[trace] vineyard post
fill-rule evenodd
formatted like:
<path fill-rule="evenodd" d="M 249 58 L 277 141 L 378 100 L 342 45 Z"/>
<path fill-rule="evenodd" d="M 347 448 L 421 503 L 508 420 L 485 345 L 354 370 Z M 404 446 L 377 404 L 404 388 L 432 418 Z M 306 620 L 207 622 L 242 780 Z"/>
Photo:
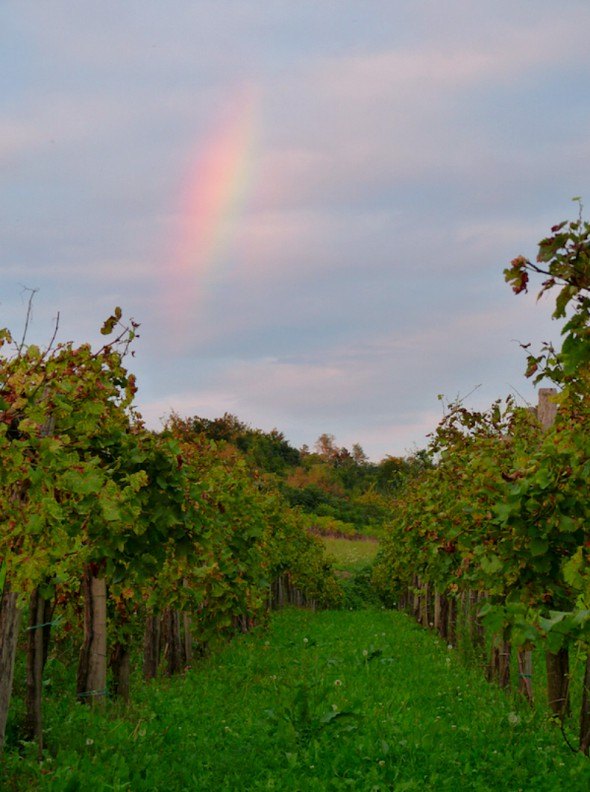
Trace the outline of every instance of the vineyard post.
<path fill-rule="evenodd" d="M 446 638 L 451 646 L 456 646 L 457 630 L 457 598 L 453 595 L 448 598 Z"/>
<path fill-rule="evenodd" d="M 128 641 L 117 641 L 111 653 L 110 662 L 113 678 L 113 694 L 125 702 L 129 702 L 130 690 L 130 665 L 131 653 Z"/>
<path fill-rule="evenodd" d="M 590 654 L 587 654 L 585 665 L 585 669 L 583 683 L 583 689 L 582 704 L 580 714 L 580 743 L 579 748 L 584 754 L 588 755 L 590 751 Z"/>
<path fill-rule="evenodd" d="M 179 673 L 182 669 L 182 645 L 180 633 L 180 620 L 178 611 L 172 607 L 167 607 L 162 616 L 162 634 L 164 646 L 164 655 L 166 659 L 166 676 L 172 676 Z"/>
<path fill-rule="evenodd" d="M 110 655 L 109 663 L 112 674 L 112 695 L 125 702 L 129 701 L 130 694 L 131 652 L 132 637 L 130 631 L 132 615 L 130 608 L 126 601 L 122 599 L 113 612 L 114 631 L 115 637 Z"/>
<path fill-rule="evenodd" d="M 143 664 L 143 673 L 145 681 L 155 678 L 157 675 L 160 659 L 160 625 L 161 621 L 158 613 L 148 609 L 145 619 L 144 641 Z"/>
<path fill-rule="evenodd" d="M 469 653 L 475 655 L 483 649 L 483 637 L 480 628 L 480 624 L 477 617 L 478 610 L 479 596 L 478 592 L 468 589 L 461 593 L 463 625 L 463 649 Z"/>
<path fill-rule="evenodd" d="M 6 582 L 3 591 L 0 596 L 0 756 L 4 746 L 5 730 L 11 696 L 20 616 L 20 610 L 18 606 L 16 593 L 10 591 Z"/>
<path fill-rule="evenodd" d="M 183 612 L 182 616 L 183 620 L 183 633 L 184 645 L 183 652 L 186 666 L 189 666 L 192 662 L 192 632 L 191 617 L 189 613 Z"/>
<path fill-rule="evenodd" d="M 481 595 L 479 591 L 470 590 L 469 597 L 470 638 L 473 647 L 476 652 L 482 652 L 484 645 L 484 638 L 483 627 L 478 616 L 481 598 Z"/>
<path fill-rule="evenodd" d="M 549 707 L 562 721 L 570 709 L 569 686 L 569 649 L 564 646 L 556 653 L 547 651 L 545 655 L 547 675 L 547 691 Z M 553 398 L 556 394 L 556 388 L 540 388 L 538 394 L 537 417 L 544 430 L 548 431 L 554 423 L 557 411 L 557 405 Z"/>
<path fill-rule="evenodd" d="M 530 705 L 533 705 L 534 701 L 532 682 L 533 663 L 532 660 L 532 650 L 525 647 L 520 647 L 517 654 L 519 681 L 519 692 L 523 695 Z"/>
<path fill-rule="evenodd" d="M 425 580 L 423 584 L 421 584 L 421 593 L 419 613 L 419 621 L 423 627 L 428 628 L 429 624 L 429 585 L 428 580 Z"/>
<path fill-rule="evenodd" d="M 440 611 L 438 627 L 438 631 L 441 637 L 445 640 L 448 636 L 448 623 L 449 599 L 446 594 L 439 594 L 440 604 Z"/>
<path fill-rule="evenodd" d="M 85 570 L 83 580 L 84 603 L 85 607 L 84 630 L 84 641 L 80 654 L 77 682 L 77 694 L 83 702 L 88 703 L 102 702 L 106 694 L 107 650 L 106 599 L 106 578 L 93 568 L 97 565 L 88 565 Z"/>
<path fill-rule="evenodd" d="M 183 611 L 182 616 L 183 638 L 184 641 L 183 650 L 184 661 L 186 666 L 190 665 L 192 661 L 192 630 L 191 617 L 189 612 Z M 187 589 L 190 588 L 188 578 L 183 578 L 183 588 Z"/>
<path fill-rule="evenodd" d="M 25 733 L 27 738 L 37 743 L 38 757 L 42 759 L 43 743 L 42 705 L 43 687 L 43 674 L 48 653 L 49 643 L 51 635 L 51 622 L 55 603 L 43 596 L 40 586 L 36 586 L 30 597 L 29 604 L 29 620 L 27 648 L 26 683 L 26 704 Z M 41 427 L 41 437 L 49 437 L 55 430 L 55 419 L 50 414 Z M 47 398 L 48 392 L 46 387 L 43 397 Z"/>
<path fill-rule="evenodd" d="M 538 396 L 537 417 L 544 430 L 549 430 L 554 423 L 557 412 L 557 405 L 553 398 L 557 392 L 555 388 L 540 388 L 538 391 Z"/>
<path fill-rule="evenodd" d="M 38 756 L 41 761 L 43 746 L 42 695 L 43 687 L 43 674 L 47 658 L 51 631 L 51 624 L 54 608 L 54 601 L 46 598 L 42 595 L 41 587 L 36 586 L 30 597 L 27 657 L 26 686 L 26 703 L 25 732 L 26 738 L 37 743 Z"/>
<path fill-rule="evenodd" d="M 420 581 L 417 575 L 413 575 L 413 585 L 412 615 L 418 620 L 420 611 Z"/>
<path fill-rule="evenodd" d="M 459 622 L 458 637 L 458 647 L 465 660 L 468 653 L 467 651 L 470 641 L 470 625 L 469 602 L 469 591 L 464 589 L 458 596 L 458 618 Z"/>
<path fill-rule="evenodd" d="M 434 597 L 433 620 L 433 626 L 435 630 L 440 633 L 441 621 L 441 595 L 439 589 L 435 587 Z"/>

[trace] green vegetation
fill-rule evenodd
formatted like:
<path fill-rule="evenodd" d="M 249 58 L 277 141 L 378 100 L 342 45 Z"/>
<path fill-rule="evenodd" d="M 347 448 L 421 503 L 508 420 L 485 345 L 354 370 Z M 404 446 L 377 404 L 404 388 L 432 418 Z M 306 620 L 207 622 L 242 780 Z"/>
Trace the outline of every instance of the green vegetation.
<path fill-rule="evenodd" d="M 338 605 L 343 595 L 318 538 L 310 535 L 300 514 L 289 507 L 272 476 L 262 477 L 240 449 L 208 438 L 174 414 L 161 434 L 148 432 L 132 406 L 137 384 L 122 362 L 136 335 L 137 323 L 124 324 L 118 307 L 102 326 L 102 334 L 116 337 L 97 350 L 70 342 L 44 348 L 14 342 L 8 330 L 0 331 L 0 528 L 0 754 L 3 747 L 15 666 L 24 651 L 27 681 L 24 717 L 19 725 L 20 736 L 36 743 L 40 756 L 43 748 L 42 706 L 45 664 L 55 657 L 51 643 L 70 637 L 71 651 L 61 658 L 78 669 L 71 693 L 82 702 L 99 706 L 109 690 L 125 700 L 129 697 L 130 657 L 142 645 L 144 678 L 179 673 L 195 652 L 203 654 L 217 642 L 266 620 L 269 607 L 291 601 L 321 607 Z"/>
<path fill-rule="evenodd" d="M 326 549 L 327 554 L 333 561 L 334 570 L 346 572 L 357 572 L 369 566 L 374 560 L 378 551 L 378 542 L 371 540 L 348 540 L 343 538 L 323 537 L 322 541 Z"/>
<path fill-rule="evenodd" d="M 185 422 L 192 435 L 214 441 L 220 452 L 240 453 L 248 467 L 264 482 L 278 489 L 290 507 L 302 513 L 307 530 L 325 536 L 343 537 L 366 536 L 379 537 L 391 515 L 392 497 L 403 485 L 406 480 L 415 476 L 429 463 L 423 451 L 407 458 L 388 456 L 378 463 L 370 463 L 360 445 L 354 444 L 351 451 L 344 447 L 337 447 L 334 436 L 326 433 L 319 437 L 312 452 L 307 446 L 299 450 L 289 445 L 283 434 L 276 429 L 266 432 L 251 427 L 227 412 L 221 418 L 207 419 L 196 416 Z"/>
<path fill-rule="evenodd" d="M 517 294 L 527 289 L 530 274 L 543 274 L 541 293 L 558 287 L 554 317 L 565 319 L 562 347 L 528 355 L 527 375 L 548 378 L 557 389 L 542 392 L 538 411 L 517 407 L 510 398 L 481 413 L 452 403 L 425 452 L 370 464 L 359 445 L 339 449 L 331 435 L 321 435 L 313 451 L 293 449 L 280 432 L 251 429 L 229 414 L 214 420 L 171 416 L 162 433 L 148 432 L 132 406 L 137 384 L 122 362 L 138 325 L 125 326 L 117 308 L 101 331 L 120 334 L 97 351 L 68 343 L 45 349 L 14 343 L 7 330 L 1 330 L 0 389 L 0 741 L 7 789 L 101 790 L 214 789 L 457 789 L 586 790 L 590 782 L 590 563 L 588 480 L 590 473 L 590 225 L 580 220 L 557 225 L 540 245 L 536 264 L 518 256 L 504 274 Z M 375 609 L 377 600 L 412 613 L 427 633 L 402 614 Z M 308 606 L 307 611 L 271 613 L 290 604 Z M 572 709 L 579 728 L 573 739 Z"/>
<path fill-rule="evenodd" d="M 519 688 L 531 702 L 536 694 L 531 683 L 532 649 L 544 651 L 547 667 L 547 699 L 556 719 L 565 721 L 571 708 L 570 653 L 584 656 L 584 681 L 579 714 L 579 750 L 590 752 L 590 544 L 588 536 L 590 509 L 587 486 L 590 472 L 590 224 L 580 219 L 552 227 L 551 235 L 540 242 L 536 264 L 517 256 L 504 274 L 516 294 L 527 290 L 530 274 L 544 277 L 539 294 L 557 289 L 554 318 L 565 320 L 561 350 L 547 346 L 536 356 L 527 348 L 527 375 L 549 380 L 557 388 L 543 391 L 537 412 L 515 406 L 512 400 L 498 401 L 486 412 L 469 411 L 461 404 L 452 404 L 431 441 L 430 452 L 435 464 L 413 479 L 400 492 L 373 577 L 386 601 L 398 601 L 412 610 L 424 626 L 431 624 L 454 643 L 459 612 L 477 652 L 492 647 L 488 674 L 504 687 L 510 683 L 510 653 L 518 653 Z"/>
<path fill-rule="evenodd" d="M 382 604 L 377 592 L 372 584 L 373 566 L 378 550 L 378 542 L 370 538 L 357 539 L 353 540 L 343 538 L 323 537 L 323 543 L 343 591 L 342 607 L 352 610 L 362 608 L 379 606 Z"/>
<path fill-rule="evenodd" d="M 47 726 L 53 748 L 37 766 L 30 744 L 23 747 L 23 757 L 11 752 L 6 763 L 5 790 L 44 789 L 60 792 L 121 790 L 169 792 L 191 789 L 234 792 L 238 790 L 437 790 L 553 792 L 558 789 L 584 792 L 590 783 L 590 765 L 584 756 L 571 753 L 556 730 L 539 715 L 485 683 L 479 673 L 466 670 L 446 645 L 399 613 L 366 610 L 315 613 L 287 610 L 274 616 L 269 630 L 237 638 L 219 654 L 200 662 L 184 677 L 136 688 L 133 706 L 124 714 L 115 708 L 105 713 L 80 706 L 73 707 L 59 692 L 63 670 L 54 665 L 50 675 L 53 694 L 47 706 Z"/>

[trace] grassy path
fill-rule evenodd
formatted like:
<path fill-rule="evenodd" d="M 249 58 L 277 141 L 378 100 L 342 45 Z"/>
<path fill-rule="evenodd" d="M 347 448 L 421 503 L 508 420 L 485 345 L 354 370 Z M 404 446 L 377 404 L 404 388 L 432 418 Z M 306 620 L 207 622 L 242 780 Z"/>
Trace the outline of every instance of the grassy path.
<path fill-rule="evenodd" d="M 474 672 L 465 671 L 452 652 L 401 614 L 382 611 L 322 612 L 288 611 L 277 614 L 269 631 L 237 639 L 219 655 L 203 662 L 184 678 L 137 689 L 132 711 L 123 718 L 111 712 L 106 716 L 66 702 L 47 703 L 48 741 L 59 749 L 55 758 L 45 762 L 40 773 L 32 761 L 8 757 L 8 779 L 2 789 L 82 791 L 123 790 L 143 791 L 206 790 L 234 792 L 238 790 L 359 790 L 363 792 L 423 790 L 447 790 L 585 792 L 590 786 L 590 761 L 569 751 L 557 730 L 513 703 Z"/>

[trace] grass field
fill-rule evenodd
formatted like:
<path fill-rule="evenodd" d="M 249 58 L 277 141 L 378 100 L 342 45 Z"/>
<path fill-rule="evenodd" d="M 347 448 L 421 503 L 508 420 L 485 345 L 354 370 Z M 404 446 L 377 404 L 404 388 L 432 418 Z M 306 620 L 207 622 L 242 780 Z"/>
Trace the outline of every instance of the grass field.
<path fill-rule="evenodd" d="M 124 717 L 112 704 L 102 714 L 64 698 L 47 700 L 47 740 L 51 748 L 40 768 L 35 765 L 33 745 L 8 754 L 3 790 L 52 790 L 59 792 L 131 790 L 135 792 L 274 790 L 297 792 L 352 789 L 362 792 L 454 791 L 493 792 L 585 792 L 590 786 L 590 761 L 569 751 L 558 729 L 482 680 L 480 673 L 462 668 L 453 651 L 402 614 L 380 610 L 310 612 L 287 610 L 274 615 L 270 630 L 240 637 L 218 655 L 201 662 L 184 677 L 136 688 L 133 706 Z"/>
<path fill-rule="evenodd" d="M 378 551 L 378 542 L 372 539 L 352 540 L 341 538 L 321 537 L 328 555 L 333 559 L 335 568 L 340 571 L 353 572 L 360 570 L 370 564 L 374 559 Z"/>

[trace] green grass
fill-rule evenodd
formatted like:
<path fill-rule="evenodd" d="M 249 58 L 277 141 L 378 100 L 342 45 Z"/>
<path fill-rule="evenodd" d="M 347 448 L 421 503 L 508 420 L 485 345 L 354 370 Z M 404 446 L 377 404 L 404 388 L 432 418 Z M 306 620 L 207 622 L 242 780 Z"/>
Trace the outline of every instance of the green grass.
<path fill-rule="evenodd" d="M 339 571 L 352 572 L 358 571 L 371 564 L 375 559 L 378 549 L 378 542 L 374 540 L 352 540 L 341 538 L 321 537 L 325 546 L 327 554 L 334 562 L 334 568 Z"/>
<path fill-rule="evenodd" d="M 269 631 L 240 637 L 216 656 L 205 660 L 183 678 L 137 687 L 133 706 L 125 715 L 112 704 L 104 714 L 62 698 L 47 701 L 47 740 L 52 749 L 39 769 L 34 763 L 32 746 L 25 746 L 22 757 L 14 751 L 7 756 L 4 789 L 66 792 L 120 790 L 139 792 L 274 790 L 359 790 L 363 792 L 435 790 L 585 792 L 590 786 L 590 760 L 569 751 L 557 729 L 483 680 L 477 671 L 463 668 L 452 651 L 401 613 L 374 610 L 310 612 L 289 610 L 276 614 Z"/>

